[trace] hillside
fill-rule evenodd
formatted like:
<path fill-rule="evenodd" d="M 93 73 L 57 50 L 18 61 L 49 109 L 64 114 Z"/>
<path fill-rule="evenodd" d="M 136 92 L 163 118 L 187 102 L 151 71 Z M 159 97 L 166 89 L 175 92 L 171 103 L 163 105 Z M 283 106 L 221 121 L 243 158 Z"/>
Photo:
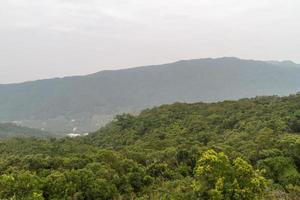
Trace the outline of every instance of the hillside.
<path fill-rule="evenodd" d="M 43 128 L 47 131 L 68 133 L 73 132 L 87 132 L 95 130 L 108 121 L 115 115 L 126 112 L 137 112 L 145 108 L 163 104 L 178 102 L 192 102 L 203 101 L 208 102 L 249 97 L 254 97 L 258 95 L 286 95 L 300 91 L 300 66 L 288 61 L 282 62 L 272 61 L 266 62 L 233 58 L 220 58 L 218 59 L 201 59 L 181 61 L 162 65 L 142 67 L 112 71 L 104 71 L 86 76 L 70 77 L 36 81 L 18 84 L 0 85 L 0 121 L 19 121 L 22 125 L 38 128 Z"/>
<path fill-rule="evenodd" d="M 300 198 L 300 94 L 287 97 L 270 96 L 215 103 L 177 103 L 144 110 L 137 116 L 127 114 L 119 115 L 109 124 L 88 136 L 77 138 L 69 138 L 45 140 L 31 139 L 8 139 L 0 141 L 0 161 L 1 165 L 0 188 L 0 198 L 7 199 L 14 197 L 18 199 L 37 199 L 41 200 L 60 199 L 154 199 L 179 199 L 205 199 L 212 200 L 216 199 L 245 200 L 261 199 L 270 200 L 295 200 Z"/>
<path fill-rule="evenodd" d="M 0 138 L 13 137 L 48 137 L 52 135 L 54 135 L 53 134 L 43 131 L 36 129 L 20 126 L 10 123 L 0 123 Z"/>

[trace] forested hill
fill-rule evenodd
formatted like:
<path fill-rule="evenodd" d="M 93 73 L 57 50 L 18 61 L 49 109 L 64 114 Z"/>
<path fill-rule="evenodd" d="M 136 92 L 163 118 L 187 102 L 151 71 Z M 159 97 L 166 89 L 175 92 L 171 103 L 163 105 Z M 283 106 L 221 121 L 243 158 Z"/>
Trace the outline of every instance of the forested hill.
<path fill-rule="evenodd" d="M 26 127 L 19 126 L 11 123 L 0 123 L 0 138 L 13 137 L 46 137 L 55 136 L 51 133 L 49 133 L 41 130 L 35 129 L 30 128 Z"/>
<path fill-rule="evenodd" d="M 19 84 L 0 85 L 0 121 L 18 120 L 22 125 L 38 128 L 43 128 L 51 132 L 60 132 L 69 133 L 74 129 L 80 132 L 87 132 L 96 130 L 116 114 L 139 111 L 148 107 L 177 102 L 215 101 L 229 99 L 237 99 L 247 97 L 254 97 L 258 95 L 286 95 L 300 91 L 300 66 L 291 62 L 280 62 L 272 61 L 268 62 L 249 60 L 244 60 L 236 58 L 219 58 L 217 59 L 202 59 L 188 60 L 162 65 L 142 67 L 112 71 L 104 71 L 87 76 L 71 77 L 30 82 Z"/>
<path fill-rule="evenodd" d="M 137 116 L 127 114 L 119 115 L 108 125 L 96 132 L 84 137 L 45 140 L 33 139 L 8 139 L 0 141 L 0 199 L 60 199 L 152 199 L 156 200 L 165 199 L 251 200 L 255 199 L 276 200 L 299 200 L 300 191 L 300 94 L 287 97 L 280 97 L 274 96 L 215 103 L 196 103 L 192 104 L 178 103 L 147 109 Z"/>

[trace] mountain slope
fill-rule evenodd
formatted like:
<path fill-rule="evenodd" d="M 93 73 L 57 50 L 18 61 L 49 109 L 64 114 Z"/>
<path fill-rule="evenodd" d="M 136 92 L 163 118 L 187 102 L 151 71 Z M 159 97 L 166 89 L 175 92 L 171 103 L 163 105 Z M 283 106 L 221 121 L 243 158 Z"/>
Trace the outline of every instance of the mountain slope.
<path fill-rule="evenodd" d="M 40 128 L 46 128 L 46 130 L 64 132 L 78 131 L 82 132 L 94 130 L 116 114 L 124 112 L 135 112 L 147 107 L 163 104 L 177 102 L 216 101 L 227 99 L 235 99 L 260 95 L 285 95 L 300 91 L 300 66 L 290 62 L 277 62 L 273 61 L 267 62 L 248 60 L 243 60 L 235 58 L 220 58 L 218 59 L 202 59 L 182 61 L 163 65 L 143 67 L 112 71 L 104 71 L 86 76 L 71 77 L 30 82 L 19 84 L 0 85 L 0 120 L 20 120 L 24 125 Z"/>
<path fill-rule="evenodd" d="M 97 131 L 86 136 L 74 138 L 48 139 L 16 138 L 0 139 L 0 147 L 1 174 L 0 179 L 0 199 L 99 199 L 103 200 L 120 199 L 149 199 L 157 200 L 166 199 L 183 200 L 214 199 L 247 200 L 298 200 L 300 195 L 300 94 L 286 97 L 271 96 L 214 103 L 178 103 L 147 109 L 135 116 L 128 114 L 119 115 L 109 124 Z"/>
<path fill-rule="evenodd" d="M 13 137 L 46 137 L 50 136 L 50 133 L 39 130 L 26 127 L 19 126 L 11 123 L 0 123 L 0 138 Z"/>

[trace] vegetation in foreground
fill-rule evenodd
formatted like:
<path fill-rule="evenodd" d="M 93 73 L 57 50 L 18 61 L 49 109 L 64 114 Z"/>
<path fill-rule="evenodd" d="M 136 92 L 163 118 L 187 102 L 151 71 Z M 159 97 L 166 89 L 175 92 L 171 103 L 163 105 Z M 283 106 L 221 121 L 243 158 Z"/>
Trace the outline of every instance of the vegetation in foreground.
<path fill-rule="evenodd" d="M 229 101 L 208 104 L 204 103 L 186 104 L 178 103 L 145 110 L 138 117 L 127 114 L 117 116 L 110 124 L 100 130 L 85 137 L 77 138 L 49 139 L 26 138 L 4 139 L 0 141 L 0 199 L 47 200 L 127 199 L 210 199 L 214 200 L 291 199 L 299 199 L 300 193 L 300 95 L 294 95 L 287 97 L 259 97 L 252 99 L 242 99 L 238 101 Z"/>

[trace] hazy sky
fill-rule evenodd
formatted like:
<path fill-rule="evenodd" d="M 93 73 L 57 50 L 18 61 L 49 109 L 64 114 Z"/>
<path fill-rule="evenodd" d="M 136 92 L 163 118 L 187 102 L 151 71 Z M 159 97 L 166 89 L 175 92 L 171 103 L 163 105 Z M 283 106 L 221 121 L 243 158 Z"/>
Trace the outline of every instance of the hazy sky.
<path fill-rule="evenodd" d="M 17 82 L 52 77 L 91 73 L 105 69 L 113 69 L 162 63 L 183 59 L 209 57 L 237 56 L 235 57 L 269 60 L 291 60 L 300 63 L 300 0 L 0 0 L 0 83 Z"/>

